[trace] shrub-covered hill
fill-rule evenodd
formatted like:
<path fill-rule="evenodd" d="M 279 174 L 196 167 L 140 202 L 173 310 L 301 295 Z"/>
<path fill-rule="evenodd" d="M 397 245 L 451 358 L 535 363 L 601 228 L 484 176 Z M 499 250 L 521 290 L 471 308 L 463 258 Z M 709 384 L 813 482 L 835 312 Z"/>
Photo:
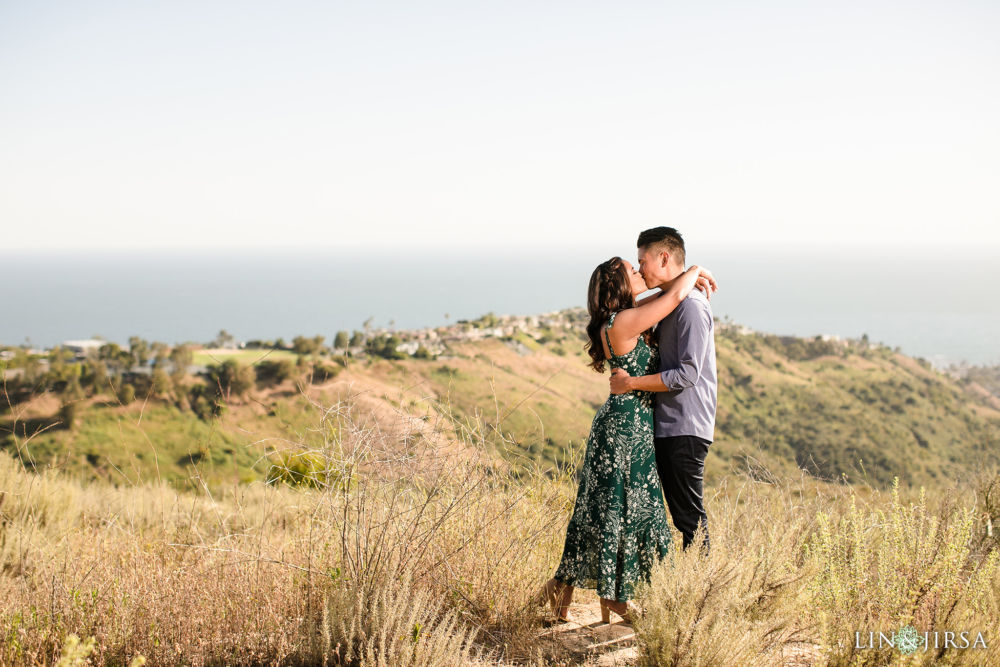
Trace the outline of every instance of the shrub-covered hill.
<path fill-rule="evenodd" d="M 0 447 L 33 465 L 53 465 L 85 475 L 125 482 L 156 478 L 180 484 L 230 484 L 266 476 L 273 460 L 268 451 L 318 446 L 324 439 L 323 406 L 346 400 L 385 429 L 397 428 L 401 421 L 424 424 L 424 437 L 447 438 L 465 421 L 484 424 L 499 453 L 515 461 L 558 465 L 581 456 L 592 417 L 607 395 L 607 378 L 588 369 L 579 327 L 573 325 L 535 337 L 525 334 L 450 341 L 438 358 L 344 358 L 334 364 L 325 361 L 326 375 L 303 382 L 301 377 L 256 384 L 239 398 L 229 394 L 227 407 L 218 416 L 180 409 L 167 398 L 152 396 L 124 406 L 112 397 L 95 396 L 81 403 L 70 429 L 60 422 L 59 400 L 41 395 L 0 416 Z M 993 402 L 925 364 L 881 346 L 768 336 L 721 325 L 716 337 L 720 377 L 719 420 L 706 471 L 709 483 L 737 467 L 761 476 L 805 470 L 822 478 L 884 486 L 897 476 L 903 484 L 934 486 L 1000 461 L 1000 412 Z"/>
<path fill-rule="evenodd" d="M 887 484 L 897 475 L 903 483 L 928 485 L 967 474 L 1000 459 L 1000 411 L 922 361 L 901 355 L 883 347 L 825 345 L 820 342 L 757 335 L 739 336 L 730 331 L 717 338 L 720 367 L 719 443 L 739 454 L 758 446 L 770 460 L 797 466 L 822 477 L 835 478 L 845 474 L 850 482 L 864 478 L 872 483 Z"/>
<path fill-rule="evenodd" d="M 887 485 L 897 476 L 903 484 L 934 485 L 1000 461 L 1000 411 L 926 364 L 883 347 L 742 333 L 735 327 L 722 327 L 716 337 L 720 386 L 717 430 L 707 469 L 709 481 L 733 467 L 751 467 L 756 473 L 805 471 L 823 478 Z M 453 358 L 431 362 L 383 361 L 352 365 L 345 376 L 357 378 L 378 377 L 395 385 L 410 387 L 410 401 L 422 392 L 446 401 L 460 414 L 480 413 L 517 443 L 522 453 L 554 462 L 581 453 L 594 413 L 607 396 L 607 378 L 588 369 L 584 355 L 565 352 L 581 345 L 568 334 L 546 345 L 524 345 L 522 341 L 484 340 L 454 347 Z"/>

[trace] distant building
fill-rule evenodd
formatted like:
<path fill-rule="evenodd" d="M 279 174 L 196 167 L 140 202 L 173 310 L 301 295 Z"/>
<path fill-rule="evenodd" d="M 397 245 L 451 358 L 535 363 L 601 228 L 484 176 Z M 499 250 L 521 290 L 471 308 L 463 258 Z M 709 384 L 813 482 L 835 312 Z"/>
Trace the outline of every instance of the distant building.
<path fill-rule="evenodd" d="M 64 341 L 61 345 L 61 347 L 72 352 L 79 358 L 87 357 L 91 353 L 96 354 L 99 349 L 107 343 L 107 341 L 92 339 L 86 340 Z"/>
<path fill-rule="evenodd" d="M 402 343 L 395 348 L 397 352 L 402 352 L 411 356 L 416 353 L 417 349 L 421 346 L 419 342 L 414 341 L 412 342 Z"/>

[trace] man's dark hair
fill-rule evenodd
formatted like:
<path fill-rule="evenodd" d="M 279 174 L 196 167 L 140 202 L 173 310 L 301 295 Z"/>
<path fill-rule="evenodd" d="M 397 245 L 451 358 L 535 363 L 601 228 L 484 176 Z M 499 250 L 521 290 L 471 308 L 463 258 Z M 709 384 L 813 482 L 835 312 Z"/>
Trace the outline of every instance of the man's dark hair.
<path fill-rule="evenodd" d="M 646 248 L 655 252 L 665 251 L 683 268 L 686 264 L 684 240 L 678 231 L 671 227 L 661 226 L 645 230 L 640 233 L 637 242 L 637 248 Z"/>

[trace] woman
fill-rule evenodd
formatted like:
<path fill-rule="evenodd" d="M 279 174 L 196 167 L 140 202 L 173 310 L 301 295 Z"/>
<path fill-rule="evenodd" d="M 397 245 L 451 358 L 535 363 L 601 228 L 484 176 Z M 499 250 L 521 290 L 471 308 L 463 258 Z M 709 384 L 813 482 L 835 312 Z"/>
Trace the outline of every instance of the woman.
<path fill-rule="evenodd" d="M 610 396 L 595 416 L 588 441 L 574 511 L 568 527 L 562 559 L 554 577 L 547 582 L 539 597 L 549 603 L 557 619 L 565 622 L 574 587 L 595 589 L 600 597 L 602 620 L 609 623 L 611 610 L 631 623 L 627 604 L 638 581 L 648 580 L 653 565 L 668 552 L 670 537 L 653 446 L 652 395 L 643 391 Z M 588 289 L 588 352 L 593 370 L 603 372 L 606 361 L 613 368 L 622 368 L 634 376 L 656 373 L 659 359 L 651 340 L 651 328 L 672 311 L 696 286 L 710 294 L 717 286 L 711 272 L 694 265 L 679 276 L 667 290 L 636 305 L 635 297 L 648 289 L 642 277 L 628 262 L 616 256 L 594 269 Z"/>

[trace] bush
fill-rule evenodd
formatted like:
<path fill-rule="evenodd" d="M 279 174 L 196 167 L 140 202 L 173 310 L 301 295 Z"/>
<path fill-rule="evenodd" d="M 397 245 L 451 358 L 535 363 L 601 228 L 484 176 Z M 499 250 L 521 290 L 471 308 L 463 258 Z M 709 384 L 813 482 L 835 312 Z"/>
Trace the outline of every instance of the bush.
<path fill-rule="evenodd" d="M 341 371 L 341 367 L 333 364 L 321 363 L 317 363 L 313 365 L 312 376 L 312 384 L 318 384 L 326 382 L 332 379 Z"/>
<path fill-rule="evenodd" d="M 678 540 L 672 544 L 668 555 L 653 571 L 650 584 L 637 590 L 639 602 L 646 612 L 634 625 L 640 644 L 641 665 L 714 665 L 738 667 L 745 665 L 782 664 L 781 656 L 788 646 L 811 639 L 808 608 L 802 593 L 807 572 L 798 565 L 796 555 L 809 526 L 806 512 L 774 521 L 775 512 L 783 512 L 782 502 L 765 486 L 750 487 L 746 503 L 741 506 L 722 500 L 708 510 L 724 520 L 710 519 L 712 545 L 707 558 L 697 547 L 682 551 Z M 695 535 L 694 544 L 701 544 L 700 535 Z"/>
<path fill-rule="evenodd" d="M 104 362 L 95 359 L 84 362 L 80 380 L 81 384 L 84 388 L 89 388 L 93 391 L 100 391 L 106 388 L 107 368 Z"/>
<path fill-rule="evenodd" d="M 297 336 L 293 339 L 293 343 L 292 350 L 298 355 L 310 355 L 315 354 L 321 351 L 325 339 L 322 335 L 317 335 L 312 338 Z"/>
<path fill-rule="evenodd" d="M 71 401 L 62 405 L 60 409 L 60 418 L 63 424 L 64 428 L 71 430 L 75 427 L 77 418 L 79 413 L 79 402 Z"/>
<path fill-rule="evenodd" d="M 256 373 L 256 380 L 259 385 L 266 386 L 270 386 L 281 383 L 293 378 L 296 373 L 296 364 L 290 359 L 282 359 L 278 360 L 264 360 L 255 365 Z"/>
<path fill-rule="evenodd" d="M 188 367 L 192 365 L 193 361 L 193 353 L 190 347 L 185 345 L 180 345 L 173 348 L 169 354 L 169 358 L 173 367 L 171 374 L 176 384 L 187 375 Z"/>
<path fill-rule="evenodd" d="M 169 374 L 163 368 L 157 367 L 152 374 L 152 391 L 158 396 L 162 397 L 168 395 L 171 391 L 173 384 Z"/>
<path fill-rule="evenodd" d="M 136 394 L 135 387 L 130 383 L 123 383 L 120 387 L 117 393 L 117 397 L 120 403 L 124 405 L 127 405 L 135 401 Z"/>
<path fill-rule="evenodd" d="M 238 397 L 243 396 L 251 390 L 256 382 L 256 373 L 254 367 L 239 363 L 235 360 L 229 359 L 220 364 L 209 367 L 207 374 L 209 382 L 218 394 L 227 398 L 234 395 Z"/>
<path fill-rule="evenodd" d="M 349 474 L 335 468 L 330 463 L 323 455 L 314 451 L 304 451 L 279 455 L 268 471 L 266 478 L 267 483 L 281 482 L 295 486 L 306 486 L 315 488 L 335 486 L 339 488 L 345 488 L 350 482 Z"/>
<path fill-rule="evenodd" d="M 893 657 L 893 648 L 856 650 L 854 641 L 843 642 L 858 630 L 891 633 L 909 625 L 915 627 L 919 633 L 964 630 L 981 632 L 993 639 L 1000 628 L 996 583 L 1000 577 L 1000 552 L 977 553 L 971 548 L 979 541 L 977 533 L 981 530 L 972 508 L 958 508 L 945 503 L 937 512 L 928 506 L 923 492 L 917 503 L 902 502 L 897 484 L 893 486 L 886 510 L 861 510 L 853 493 L 846 512 L 837 518 L 821 512 L 817 517 L 818 531 L 807 545 L 806 554 L 818 571 L 810 583 L 811 601 L 822 622 L 831 664 L 855 664 L 863 660 L 887 664 Z M 972 651 L 942 651 L 938 658 L 947 657 L 950 664 L 986 664 L 985 655 Z M 993 645 L 993 660 L 1000 656 L 1000 647 Z"/>
<path fill-rule="evenodd" d="M 221 415 L 225 407 L 221 400 L 221 398 L 217 392 L 202 384 L 193 384 L 188 391 L 187 401 L 190 408 L 198 417 L 205 421 Z"/>
<path fill-rule="evenodd" d="M 367 341 L 366 348 L 369 354 L 386 359 L 404 359 L 408 356 L 396 348 L 403 342 L 398 336 L 394 335 L 381 334 Z"/>

